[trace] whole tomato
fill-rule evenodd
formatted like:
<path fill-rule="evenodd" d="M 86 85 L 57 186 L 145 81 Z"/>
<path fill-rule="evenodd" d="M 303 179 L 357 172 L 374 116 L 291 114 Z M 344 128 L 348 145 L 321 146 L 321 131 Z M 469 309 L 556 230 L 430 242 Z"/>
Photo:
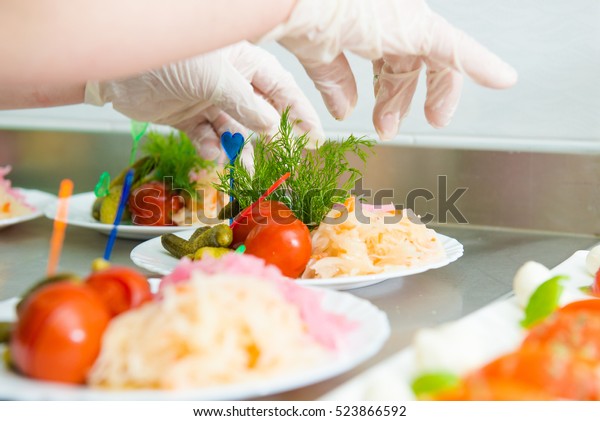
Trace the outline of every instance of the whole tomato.
<path fill-rule="evenodd" d="M 123 312 L 136 307 L 152 299 L 153 295 L 150 289 L 150 286 L 145 276 L 133 269 L 125 267 L 113 266 L 108 268 L 94 272 L 85 280 L 86 285 L 92 288 L 104 302 L 113 317 Z"/>
<path fill-rule="evenodd" d="M 183 197 L 178 196 L 167 190 L 164 183 L 157 181 L 153 181 L 141 185 L 131 192 L 129 199 L 129 205 L 132 215 L 132 222 L 137 225 L 160 226 L 173 225 L 172 215 L 181 209 L 184 205 Z"/>
<path fill-rule="evenodd" d="M 66 281 L 59 281 L 39 288 L 26 299 L 19 312 L 18 320 L 11 335 L 9 348 L 13 363 L 20 372 L 30 377 L 42 380 L 72 383 L 83 383 L 89 370 L 94 363 L 100 351 L 102 336 L 110 320 L 110 314 L 104 303 L 92 289 L 87 286 Z"/>
<path fill-rule="evenodd" d="M 306 225 L 296 218 L 292 223 L 281 224 L 271 219 L 267 219 L 266 224 L 256 225 L 248 235 L 245 242 L 246 252 L 252 255 L 262 258 L 268 263 L 272 264 L 278 267 L 285 276 L 292 278 L 297 278 L 302 274 L 310 258 L 312 250 L 311 240 L 309 231 Z"/>
<path fill-rule="evenodd" d="M 257 225 L 266 225 L 268 219 L 283 225 L 294 222 L 296 219 L 291 210 L 284 203 L 277 201 L 267 201 L 262 202 L 257 206 L 253 208 L 252 212 L 248 216 L 237 219 L 239 222 L 233 229 L 233 236 L 232 247 L 235 248 L 245 242 L 248 235 Z"/>

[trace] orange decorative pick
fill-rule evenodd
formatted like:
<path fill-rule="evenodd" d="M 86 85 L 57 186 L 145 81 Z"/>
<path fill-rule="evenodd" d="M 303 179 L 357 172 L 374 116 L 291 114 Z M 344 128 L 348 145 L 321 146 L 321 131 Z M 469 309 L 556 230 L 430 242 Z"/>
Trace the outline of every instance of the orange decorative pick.
<path fill-rule="evenodd" d="M 55 274 L 59 261 L 66 230 L 67 222 L 69 199 L 73 191 L 73 182 L 69 179 L 61 180 L 58 197 L 59 199 L 57 213 L 53 226 L 53 230 L 50 245 L 50 250 L 47 271 L 47 275 L 51 276 Z"/>
<path fill-rule="evenodd" d="M 269 195 L 276 189 L 290 176 L 290 172 L 287 172 L 281 177 L 264 193 L 260 196 L 258 200 L 243 210 L 235 220 L 230 224 L 230 228 L 232 229 L 240 223 L 239 221 L 249 215 L 255 207 L 259 205 Z"/>

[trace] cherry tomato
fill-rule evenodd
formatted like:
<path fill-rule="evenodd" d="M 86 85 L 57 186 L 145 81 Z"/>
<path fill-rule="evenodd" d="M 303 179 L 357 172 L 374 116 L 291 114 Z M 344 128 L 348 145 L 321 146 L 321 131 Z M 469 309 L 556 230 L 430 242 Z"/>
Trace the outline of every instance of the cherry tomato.
<path fill-rule="evenodd" d="M 89 370 L 95 361 L 100 351 L 102 335 L 110 320 L 110 314 L 103 302 L 92 289 L 84 285 L 78 285 L 71 282 L 63 282 L 59 281 L 45 286 L 32 293 L 24 302 L 10 340 L 10 351 L 12 360 L 16 368 L 24 374 L 37 379 L 70 383 L 83 383 Z"/>
<path fill-rule="evenodd" d="M 232 247 L 235 248 L 245 242 L 248 235 L 256 225 L 265 225 L 267 220 L 271 220 L 282 225 L 291 223 L 296 219 L 291 210 L 284 203 L 277 201 L 263 201 L 253 209 L 250 215 L 239 219 L 239 223 L 233 229 L 233 236 Z"/>
<path fill-rule="evenodd" d="M 296 278 L 300 276 L 304 270 L 310 258 L 312 249 L 310 234 L 306 225 L 297 219 L 292 222 L 287 224 L 280 224 L 268 219 L 267 223 L 255 226 L 249 234 L 245 241 L 246 251 L 248 253 L 264 259 L 267 263 L 277 266 L 285 276 L 292 278 Z"/>
<path fill-rule="evenodd" d="M 151 300 L 153 296 L 147 279 L 140 273 L 130 268 L 124 267 L 112 266 L 106 269 L 94 272 L 86 279 L 85 283 L 95 291 L 104 302 L 113 317 L 127 310 L 137 307 L 146 302 Z"/>
<path fill-rule="evenodd" d="M 175 195 L 167 190 L 163 182 L 153 181 L 144 184 L 135 189 L 131 194 L 129 198 L 129 205 L 132 215 L 132 222 L 137 225 L 161 226 L 168 225 L 173 225 L 172 215 L 178 211 L 183 207 L 184 203 L 183 197 Z"/>

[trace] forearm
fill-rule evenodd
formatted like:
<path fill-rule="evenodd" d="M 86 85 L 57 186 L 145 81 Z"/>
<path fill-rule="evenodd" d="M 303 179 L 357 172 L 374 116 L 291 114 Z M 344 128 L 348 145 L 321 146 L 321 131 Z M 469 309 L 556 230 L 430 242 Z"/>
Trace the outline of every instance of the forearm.
<path fill-rule="evenodd" d="M 11 41 L 0 43 L 0 54 L 3 63 L 0 67 L 0 84 L 13 84 L 81 82 L 93 79 L 111 79 L 138 72 L 225 46 L 244 39 L 255 39 L 287 19 L 296 0 L 127 0 L 77 0 L 5 0 L 0 3 L 0 39 Z"/>
<path fill-rule="evenodd" d="M 0 110 L 30 108 L 39 108 L 66 105 L 78 104 L 83 102 L 85 87 L 85 83 L 78 83 L 74 84 L 60 84 L 43 86 L 37 85 L 24 86 L 0 84 Z"/>

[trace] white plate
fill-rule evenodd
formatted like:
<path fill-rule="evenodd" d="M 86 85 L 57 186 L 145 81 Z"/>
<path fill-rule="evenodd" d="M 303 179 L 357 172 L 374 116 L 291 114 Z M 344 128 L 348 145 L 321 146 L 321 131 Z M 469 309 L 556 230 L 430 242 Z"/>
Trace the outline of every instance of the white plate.
<path fill-rule="evenodd" d="M 73 195 L 70 199 L 67 220 L 68 224 L 81 227 L 92 229 L 104 234 L 109 235 L 114 225 L 101 223 L 93 218 L 91 213 L 93 204 L 96 198 L 93 192 L 80 193 L 82 194 Z M 152 226 L 130 225 L 124 224 L 119 226 L 117 237 L 122 238 L 145 240 L 151 238 L 167 233 L 189 230 L 191 226 Z M 55 219 L 57 211 L 58 201 L 52 206 L 48 207 L 45 213 L 48 218 Z"/>
<path fill-rule="evenodd" d="M 39 190 L 14 188 L 19 192 L 24 195 L 27 203 L 36 209 L 32 212 L 22 216 L 4 219 L 0 219 L 0 229 L 16 224 L 37 218 L 43 215 L 46 208 L 56 201 L 56 196 Z"/>
<path fill-rule="evenodd" d="M 443 325 L 443 329 L 451 328 L 454 333 L 452 341 L 446 334 L 444 343 L 437 347 L 433 355 L 440 355 L 436 370 L 453 371 L 459 376 L 470 370 L 478 368 L 500 356 L 518 348 L 526 332 L 519 326 L 525 312 L 517 305 L 515 297 L 511 295 L 508 299 L 499 300 L 459 320 Z M 419 349 L 415 345 L 408 347 L 323 396 L 321 400 L 341 401 L 348 400 L 408 400 L 415 399 L 410 387 L 413 378 L 424 370 L 423 361 L 431 362 L 432 348 L 427 349 L 428 359 L 418 358 Z M 561 306 L 573 301 L 589 298 L 579 288 L 591 285 L 593 278 L 585 268 L 586 251 L 579 251 L 550 271 L 554 275 L 567 275 L 570 279 L 563 284 L 565 288 L 560 300 Z M 456 362 L 460 357 L 461 370 L 455 365 L 449 367 L 452 361 Z M 440 326 L 430 332 L 439 331 Z"/>
<path fill-rule="evenodd" d="M 238 400 L 270 395 L 310 385 L 333 377 L 349 370 L 376 354 L 381 348 L 389 336 L 390 328 L 386 314 L 367 301 L 346 293 L 328 290 L 323 290 L 323 304 L 326 309 L 345 316 L 358 323 L 358 327 L 350 333 L 345 347 L 333 358 L 300 372 L 285 373 L 267 380 L 209 388 L 175 391 L 140 390 L 112 391 L 94 389 L 82 386 L 69 386 L 61 384 L 31 380 L 7 370 L 4 364 L 0 364 L 0 399 L 31 400 Z M 16 298 L 0 302 L 0 318 L 13 320 Z M 0 355 L 3 355 L 5 345 L 0 345 Z"/>
<path fill-rule="evenodd" d="M 351 276 L 331 278 L 309 279 L 301 279 L 296 281 L 299 285 L 308 286 L 317 286 L 340 290 L 346 290 L 368 286 L 393 278 L 397 278 L 420 273 L 447 265 L 463 255 L 463 246 L 457 240 L 437 233 L 446 253 L 446 257 L 438 261 L 428 263 L 424 265 L 376 274 L 359 276 Z M 149 271 L 163 275 L 169 274 L 177 264 L 178 260 L 163 248 L 159 237 L 147 241 L 135 247 L 130 254 L 130 258 L 136 265 Z M 188 239 L 195 230 L 187 230 L 177 234 L 183 238 Z"/>

